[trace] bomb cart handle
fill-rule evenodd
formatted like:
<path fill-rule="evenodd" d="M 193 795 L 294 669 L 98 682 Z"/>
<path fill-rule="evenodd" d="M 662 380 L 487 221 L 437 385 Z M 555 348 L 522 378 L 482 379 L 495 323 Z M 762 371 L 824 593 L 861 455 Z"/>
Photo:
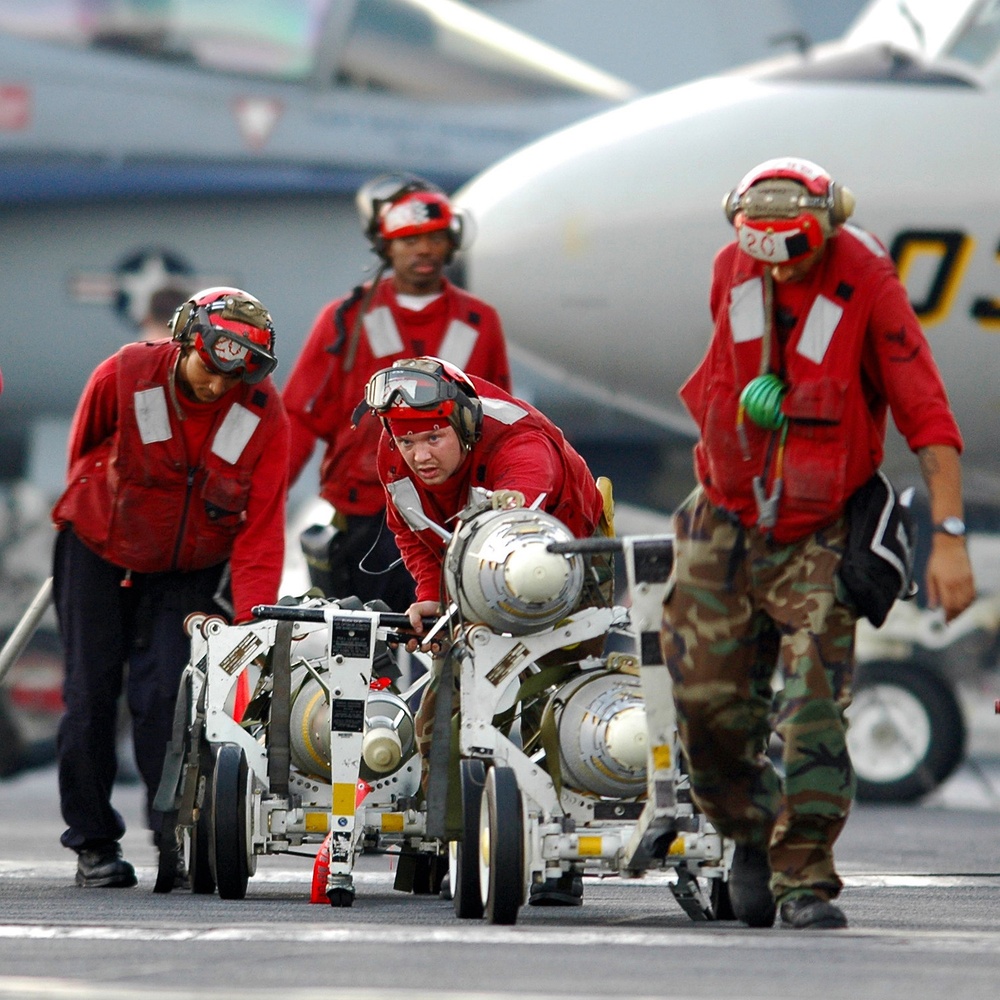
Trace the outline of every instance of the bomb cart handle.
<path fill-rule="evenodd" d="M 557 554 L 584 554 L 622 551 L 622 539 L 614 537 L 592 537 L 588 538 L 551 542 L 546 546 L 546 551 Z"/>
<path fill-rule="evenodd" d="M 630 586 L 637 583 L 656 584 L 665 584 L 672 568 L 674 539 L 672 534 L 660 535 L 607 537 L 594 537 L 552 542 L 547 545 L 547 551 L 559 554 L 590 554 L 614 552 L 623 553 Z"/>
<path fill-rule="evenodd" d="M 358 610 L 340 608 L 332 605 L 328 608 L 312 607 L 303 607 L 291 605 L 257 605 L 252 608 L 252 613 L 256 618 L 288 621 L 317 622 L 327 621 L 330 617 L 349 618 L 359 614 Z M 367 619 L 373 615 L 377 617 L 377 627 L 411 630 L 410 620 L 405 613 L 364 611 L 360 613 Z M 423 619 L 425 623 L 434 624 L 436 618 Z"/>
<path fill-rule="evenodd" d="M 363 616 L 365 620 L 375 619 L 375 627 L 387 630 L 386 639 L 390 642 L 405 642 L 411 638 L 422 639 L 414 632 L 409 618 L 405 613 L 374 611 L 362 611 L 331 606 L 325 607 L 307 607 L 291 605 L 257 605 L 252 608 L 252 614 L 258 619 L 324 623 L 334 618 L 339 619 Z M 441 620 L 434 617 L 422 617 L 425 632 Z"/>

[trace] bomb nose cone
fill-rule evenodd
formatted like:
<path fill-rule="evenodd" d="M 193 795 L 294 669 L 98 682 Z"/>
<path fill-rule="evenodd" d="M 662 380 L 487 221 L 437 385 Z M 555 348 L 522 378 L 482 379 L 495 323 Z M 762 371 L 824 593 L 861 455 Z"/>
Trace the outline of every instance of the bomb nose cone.
<path fill-rule="evenodd" d="M 559 596 L 565 586 L 569 573 L 568 561 L 559 554 L 547 552 L 544 544 L 530 544 L 516 550 L 509 556 L 504 569 L 504 578 L 512 594 L 528 603 L 541 603 L 553 600 Z"/>
<path fill-rule="evenodd" d="M 371 728 L 364 736 L 362 747 L 362 756 L 366 764 L 372 771 L 382 774 L 387 773 L 395 769 L 401 760 L 402 752 L 401 743 L 396 731 L 388 727 Z"/>

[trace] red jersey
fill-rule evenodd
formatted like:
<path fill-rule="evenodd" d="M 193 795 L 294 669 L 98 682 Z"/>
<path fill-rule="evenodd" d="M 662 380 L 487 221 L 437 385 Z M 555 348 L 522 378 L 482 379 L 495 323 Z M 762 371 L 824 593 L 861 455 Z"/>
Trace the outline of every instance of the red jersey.
<path fill-rule="evenodd" d="M 70 526 L 87 546 L 110 563 L 141 573 L 197 570 L 230 560 L 236 621 L 247 620 L 253 605 L 276 601 L 283 566 L 288 424 L 279 395 L 269 378 L 257 385 L 239 384 L 214 403 L 196 403 L 174 389 L 173 374 L 180 348 L 170 340 L 130 344 L 98 366 L 85 387 L 70 430 L 68 487 L 54 507 L 53 519 L 58 528 Z"/>
<path fill-rule="evenodd" d="M 429 355 L 438 357 L 509 391 L 510 372 L 500 318 L 493 308 L 443 279 L 442 294 L 418 311 L 400 305 L 391 276 L 380 281 L 365 314 L 352 367 L 344 372 L 345 357 L 367 286 L 359 287 L 353 295 L 328 304 L 320 313 L 284 389 L 283 399 L 291 420 L 292 431 L 289 464 L 290 482 L 294 482 L 310 457 L 317 438 L 324 440 L 325 450 L 320 472 L 320 495 L 345 515 L 373 515 L 384 509 L 385 499 L 375 463 L 380 430 L 377 420 L 363 419 L 357 428 L 351 427 L 351 414 L 364 397 L 366 384 L 374 373 L 400 359 Z"/>
<path fill-rule="evenodd" d="M 378 447 L 378 469 L 387 499 L 387 522 L 394 534 L 405 564 L 416 583 L 416 600 L 440 600 L 441 574 L 445 545 L 439 536 L 416 520 L 408 521 L 404 511 L 415 504 L 429 520 L 450 529 L 449 522 L 469 502 L 470 488 L 477 487 L 492 491 L 503 489 L 520 490 L 529 506 L 542 494 L 546 494 L 540 508 L 556 517 L 579 539 L 593 535 L 603 510 L 603 499 L 584 460 L 566 440 L 559 428 L 539 411 L 480 378 L 470 378 L 484 406 L 481 439 L 470 449 L 458 471 L 442 484 L 426 485 L 406 465 L 388 432 L 383 432 Z M 370 415 L 364 420 L 377 423 Z"/>
<path fill-rule="evenodd" d="M 715 330 L 706 356 L 679 393 L 702 432 L 694 454 L 697 475 L 713 504 L 735 512 L 746 527 L 758 523 L 752 478 L 759 476 L 769 497 L 779 476 L 783 484 L 772 534 L 781 544 L 794 541 L 837 519 L 851 494 L 870 477 L 882 462 L 888 410 L 913 451 L 935 443 L 961 449 L 963 443 L 930 349 L 888 253 L 871 235 L 848 225 L 828 241 L 822 257 L 802 281 L 774 284 L 774 326 L 767 369 L 779 375 L 788 389 L 780 405 L 788 430 L 766 430 L 745 419 L 740 433 L 739 397 L 744 387 L 760 373 L 765 324 L 762 276 L 766 265 L 744 254 L 734 242 L 719 252 L 715 261 L 711 299 Z"/>

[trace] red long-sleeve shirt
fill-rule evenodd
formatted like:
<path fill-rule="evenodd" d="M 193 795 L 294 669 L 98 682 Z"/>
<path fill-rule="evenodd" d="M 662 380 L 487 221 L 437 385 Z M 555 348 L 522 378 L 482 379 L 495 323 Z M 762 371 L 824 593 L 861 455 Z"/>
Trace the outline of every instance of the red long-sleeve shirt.
<path fill-rule="evenodd" d="M 408 571 L 415 578 L 417 600 L 439 600 L 441 592 L 441 576 L 445 543 L 430 529 L 413 528 L 391 500 L 395 484 L 408 478 L 427 518 L 451 530 L 454 517 L 468 502 L 470 488 L 521 491 L 528 506 L 545 493 L 541 508 L 561 520 L 576 537 L 588 537 L 594 533 L 603 509 L 603 500 L 586 462 L 565 439 L 559 429 L 539 411 L 478 378 L 471 379 L 484 403 L 482 434 L 457 471 L 442 484 L 429 485 L 420 480 L 405 463 L 388 432 L 383 432 L 378 451 L 378 469 L 388 497 L 387 518 Z M 503 407 L 503 420 L 490 414 L 501 412 L 496 407 Z"/>
<path fill-rule="evenodd" d="M 331 302 L 321 311 L 282 393 L 292 426 L 289 460 L 290 483 L 295 481 L 312 454 L 317 438 L 326 444 L 320 474 L 320 495 L 345 515 L 376 515 L 386 503 L 375 464 L 380 429 L 376 421 L 364 420 L 354 429 L 350 420 L 371 376 L 399 359 L 430 355 L 449 361 L 470 374 L 478 375 L 509 391 L 510 374 L 505 342 L 499 316 L 490 306 L 444 280 L 441 296 L 418 311 L 401 306 L 391 277 L 382 278 L 368 306 L 352 369 L 344 372 L 344 362 L 362 299 L 360 295 Z M 336 312 L 347 302 L 342 318 L 346 341 L 336 348 L 339 333 L 335 321 Z"/>
<path fill-rule="evenodd" d="M 233 540 L 229 556 L 236 621 L 248 620 L 253 605 L 274 603 L 278 595 L 284 555 L 285 499 L 287 487 L 288 420 L 282 411 L 270 426 L 270 436 L 259 450 L 250 475 L 250 487 L 240 528 Z M 59 528 L 70 522 L 83 541 L 112 563 L 129 569 L 128 560 L 116 558 L 113 536 L 109 537 L 101 515 L 90 504 L 75 502 L 71 497 L 80 495 L 78 481 L 103 476 L 114 503 L 114 475 L 106 458 L 120 434 L 118 375 L 120 353 L 102 362 L 88 380 L 75 413 L 69 440 L 70 485 L 55 507 L 54 518 Z M 171 404 L 167 409 L 172 430 L 183 442 L 188 468 L 198 468 L 212 443 L 212 434 L 222 413 L 232 407 L 232 390 L 214 403 L 196 403 L 177 392 L 174 396 L 186 419 L 178 420 Z M 188 533 L 198 532 L 202 519 L 195 503 L 187 527 Z M 164 341 L 149 349 L 176 354 L 176 346 Z M 274 386 L 268 381 L 256 387 L 275 396 L 274 403 L 281 405 Z M 168 560 L 172 550 L 170 545 L 164 547 L 164 563 L 157 571 L 173 569 Z M 171 506 L 181 504 L 182 496 L 170 497 Z M 157 511 L 149 509 L 150 520 L 157 521 Z M 148 504 L 163 502 L 158 498 L 145 500 Z"/>

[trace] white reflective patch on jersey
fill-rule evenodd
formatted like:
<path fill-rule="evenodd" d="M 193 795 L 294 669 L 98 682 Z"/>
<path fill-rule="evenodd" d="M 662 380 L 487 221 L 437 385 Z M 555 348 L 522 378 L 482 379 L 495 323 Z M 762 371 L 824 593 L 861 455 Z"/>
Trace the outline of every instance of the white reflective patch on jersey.
<path fill-rule="evenodd" d="M 850 224 L 843 226 L 848 231 L 876 256 L 881 257 L 885 257 L 888 255 L 886 250 L 876 237 L 865 230 Z"/>
<path fill-rule="evenodd" d="M 755 278 L 734 287 L 730 294 L 729 318 L 734 342 L 739 343 L 763 338 L 765 324 L 762 285 L 761 279 Z"/>
<path fill-rule="evenodd" d="M 818 364 L 822 362 L 843 312 L 843 308 L 825 296 L 818 296 L 810 309 L 796 352 Z"/>
<path fill-rule="evenodd" d="M 396 326 L 389 306 L 382 306 L 374 309 L 365 316 L 363 325 L 374 357 L 379 358 L 403 352 L 404 345 Z"/>
<path fill-rule="evenodd" d="M 528 415 L 528 411 L 517 405 L 506 401 L 492 398 L 480 397 L 484 414 L 507 425 L 511 425 Z"/>
<path fill-rule="evenodd" d="M 231 464 L 236 463 L 260 422 L 260 417 L 239 404 L 234 404 L 227 413 L 213 441 L 212 452 Z"/>
<path fill-rule="evenodd" d="M 415 531 L 424 530 L 427 526 L 426 519 L 421 502 L 414 483 L 408 477 L 387 484 L 387 491 L 397 510 L 409 527 Z"/>
<path fill-rule="evenodd" d="M 169 440 L 172 436 L 168 413 L 166 395 L 162 386 L 134 392 L 135 415 L 141 439 L 144 445 Z"/>
<path fill-rule="evenodd" d="M 479 334 L 475 328 L 454 318 L 449 325 L 437 353 L 438 357 L 464 370 L 472 353 Z"/>

